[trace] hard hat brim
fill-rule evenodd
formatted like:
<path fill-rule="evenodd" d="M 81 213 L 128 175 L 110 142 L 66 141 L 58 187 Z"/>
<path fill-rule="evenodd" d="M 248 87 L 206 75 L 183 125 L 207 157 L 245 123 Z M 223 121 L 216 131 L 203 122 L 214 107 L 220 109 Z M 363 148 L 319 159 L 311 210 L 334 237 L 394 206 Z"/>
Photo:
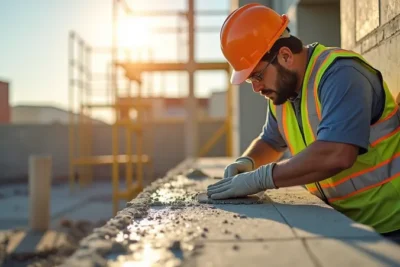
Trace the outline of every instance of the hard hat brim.
<path fill-rule="evenodd" d="M 256 62 L 256 63 L 249 67 L 240 71 L 237 71 L 233 70 L 230 80 L 230 82 L 234 85 L 239 85 L 245 81 L 250 75 L 255 68 L 259 62 Z"/>

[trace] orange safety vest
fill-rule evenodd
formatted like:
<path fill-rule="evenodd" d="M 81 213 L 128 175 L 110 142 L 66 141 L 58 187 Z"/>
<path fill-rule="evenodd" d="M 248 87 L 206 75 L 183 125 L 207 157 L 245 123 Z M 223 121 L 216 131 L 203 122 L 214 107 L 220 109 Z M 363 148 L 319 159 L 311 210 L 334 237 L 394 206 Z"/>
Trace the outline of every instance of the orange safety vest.
<path fill-rule="evenodd" d="M 301 117 L 303 128 L 303 134 L 301 133 L 294 110 L 291 103 L 287 102 L 282 105 L 275 106 L 269 100 L 269 106 L 278 123 L 279 130 L 289 148 L 292 155 L 296 155 L 316 140 L 317 130 L 322 118 L 321 113 L 321 104 L 318 96 L 319 84 L 323 75 L 330 65 L 340 58 L 352 58 L 361 62 L 371 71 L 375 72 L 381 79 L 385 94 L 385 107 L 379 120 L 370 127 L 370 135 L 368 152 L 359 156 L 352 167 L 322 181 L 305 185 L 308 191 L 326 201 L 334 208 L 356 221 L 370 226 L 380 233 L 390 232 L 400 229 L 400 114 L 399 109 L 380 72 L 372 67 L 362 56 L 356 53 L 338 48 L 329 48 L 317 43 L 306 70 L 301 93 Z"/>

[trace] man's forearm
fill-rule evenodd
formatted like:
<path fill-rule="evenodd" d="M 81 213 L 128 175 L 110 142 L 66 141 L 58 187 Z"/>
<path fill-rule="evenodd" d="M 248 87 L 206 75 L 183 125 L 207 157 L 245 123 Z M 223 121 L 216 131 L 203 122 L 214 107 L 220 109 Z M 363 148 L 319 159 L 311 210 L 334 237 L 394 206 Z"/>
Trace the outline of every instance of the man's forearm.
<path fill-rule="evenodd" d="M 243 156 L 248 156 L 252 158 L 255 162 L 255 168 L 257 168 L 262 165 L 263 165 L 279 160 L 283 153 L 279 152 L 274 149 L 267 143 L 258 137 L 252 141 L 252 142 L 246 150 L 242 155 Z"/>
<path fill-rule="evenodd" d="M 284 187 L 298 185 L 302 185 L 323 180 L 332 176 L 352 166 L 358 154 L 358 149 L 351 145 L 350 145 L 316 141 L 306 149 L 292 158 L 278 163 L 274 168 L 273 173 L 274 184 L 278 187 Z"/>
<path fill-rule="evenodd" d="M 333 176 L 340 172 L 341 169 L 334 170 L 330 170 L 311 172 L 300 176 L 293 172 L 287 165 L 290 163 L 284 162 L 279 162 L 276 167 L 275 165 L 273 177 L 274 176 L 275 185 L 279 188 L 282 187 L 296 186 L 299 185 L 303 185 L 320 181 Z"/>

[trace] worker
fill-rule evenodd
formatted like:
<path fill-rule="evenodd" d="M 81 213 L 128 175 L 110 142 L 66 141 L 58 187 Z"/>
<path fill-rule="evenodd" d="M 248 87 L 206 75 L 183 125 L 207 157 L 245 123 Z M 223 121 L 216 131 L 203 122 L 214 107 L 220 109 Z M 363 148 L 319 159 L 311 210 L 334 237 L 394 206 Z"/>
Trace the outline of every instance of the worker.
<path fill-rule="evenodd" d="M 231 83 L 236 85 L 246 82 L 250 83 L 254 91 L 267 99 L 268 106 L 266 120 L 260 135 L 255 138 L 241 156 L 225 168 L 224 178 L 207 188 L 207 195 L 214 200 L 246 196 L 267 190 L 302 185 L 310 192 L 355 221 L 370 226 L 383 235 L 400 240 L 400 114 L 399 109 L 380 72 L 372 66 L 360 55 L 354 52 L 317 43 L 306 45 L 298 38 L 290 34 L 288 17 L 260 4 L 247 4 L 233 11 L 226 19 L 221 29 L 220 38 L 223 55 L 233 68 Z M 291 157 L 282 160 L 282 153 L 289 148 Z"/>

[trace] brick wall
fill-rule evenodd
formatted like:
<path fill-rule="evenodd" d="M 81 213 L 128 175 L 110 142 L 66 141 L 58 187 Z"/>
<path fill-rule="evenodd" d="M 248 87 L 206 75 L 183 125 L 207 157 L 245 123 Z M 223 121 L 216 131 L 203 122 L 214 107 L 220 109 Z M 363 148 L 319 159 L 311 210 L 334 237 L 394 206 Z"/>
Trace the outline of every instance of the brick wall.
<path fill-rule="evenodd" d="M 399 100 L 400 86 L 400 77 L 399 73 L 400 69 L 400 0 L 341 0 L 341 44 L 343 48 L 350 49 L 360 53 L 372 64 L 382 72 L 387 83 L 393 95 Z"/>

